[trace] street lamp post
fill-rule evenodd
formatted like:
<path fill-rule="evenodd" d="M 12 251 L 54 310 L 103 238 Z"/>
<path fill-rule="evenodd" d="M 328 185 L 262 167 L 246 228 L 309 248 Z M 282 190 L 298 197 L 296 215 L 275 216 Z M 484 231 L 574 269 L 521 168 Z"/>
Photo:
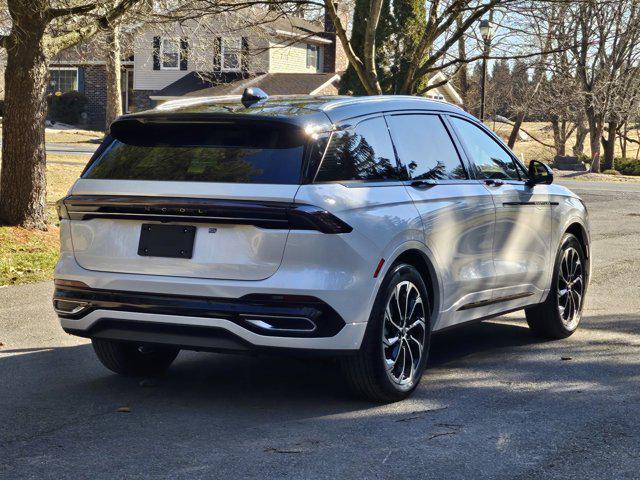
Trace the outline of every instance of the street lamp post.
<path fill-rule="evenodd" d="M 487 58 L 489 54 L 492 35 L 492 29 L 489 20 L 481 20 L 479 29 L 484 43 L 483 54 L 482 76 L 481 81 L 481 95 L 480 116 L 480 120 L 484 122 L 485 116 L 485 93 L 486 85 L 487 63 Z"/>

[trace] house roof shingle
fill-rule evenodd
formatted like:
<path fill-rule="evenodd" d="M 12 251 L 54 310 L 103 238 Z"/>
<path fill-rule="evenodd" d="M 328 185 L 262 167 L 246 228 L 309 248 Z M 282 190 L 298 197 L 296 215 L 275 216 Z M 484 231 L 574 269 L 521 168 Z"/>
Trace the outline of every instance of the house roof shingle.
<path fill-rule="evenodd" d="M 335 77 L 336 73 L 269 73 L 254 75 L 248 75 L 240 73 L 218 73 L 214 74 L 199 72 L 191 72 L 158 92 L 153 96 L 162 97 L 173 97 L 184 96 L 188 97 L 215 96 L 242 94 L 243 90 L 248 87 L 258 87 L 270 95 L 304 95 L 309 94 L 325 84 Z"/>

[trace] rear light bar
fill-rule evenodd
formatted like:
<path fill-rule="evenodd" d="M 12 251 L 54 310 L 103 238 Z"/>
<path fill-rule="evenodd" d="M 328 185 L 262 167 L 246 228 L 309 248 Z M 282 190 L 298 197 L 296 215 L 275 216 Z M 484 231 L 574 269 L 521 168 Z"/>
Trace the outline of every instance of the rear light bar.
<path fill-rule="evenodd" d="M 72 220 L 88 220 L 96 218 L 153 220 L 164 222 L 214 223 L 247 224 L 270 229 L 314 230 L 329 234 L 350 233 L 353 228 L 331 213 L 321 208 L 311 205 L 280 202 L 260 202 L 237 200 L 194 199 L 175 197 L 109 196 L 77 196 L 71 195 L 59 202 L 58 210 L 60 218 L 68 218 Z"/>
<path fill-rule="evenodd" d="M 56 209 L 59 221 L 60 220 L 65 219 L 69 219 L 69 216 L 64 202 L 65 198 L 58 200 L 55 205 L 56 205 Z"/>

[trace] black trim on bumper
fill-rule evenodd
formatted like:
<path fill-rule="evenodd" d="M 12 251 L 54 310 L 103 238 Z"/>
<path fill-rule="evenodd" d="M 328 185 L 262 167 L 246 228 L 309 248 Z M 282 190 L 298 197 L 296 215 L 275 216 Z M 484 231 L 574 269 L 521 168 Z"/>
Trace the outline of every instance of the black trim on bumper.
<path fill-rule="evenodd" d="M 108 310 L 184 316 L 219 318 L 231 321 L 246 329 L 258 334 L 268 336 L 317 338 L 334 336 L 344 327 L 345 323 L 338 313 L 326 303 L 314 297 L 290 297 L 279 295 L 252 294 L 236 299 L 224 299 L 192 296 L 151 294 L 147 293 L 64 287 L 56 287 L 54 294 L 54 305 L 58 302 L 77 302 L 87 305 L 77 313 L 63 313 L 58 309 L 57 314 L 63 318 L 78 319 L 95 310 Z M 296 319 L 307 319 L 315 325 L 316 329 L 304 331 L 296 328 Z M 271 329 L 258 326 L 255 321 L 263 315 L 272 325 L 284 327 Z M 300 322 L 303 326 L 309 322 Z M 281 319 L 280 324 L 275 320 Z"/>
<path fill-rule="evenodd" d="M 170 345 L 185 350 L 204 351 L 222 353 L 261 354 L 282 356 L 284 354 L 299 357 L 329 357 L 353 355 L 356 350 L 310 349 L 254 345 L 233 333 L 223 329 L 214 327 L 167 324 L 156 322 L 144 322 L 116 319 L 104 318 L 95 323 L 90 330 L 78 330 L 71 328 L 64 328 L 65 333 L 86 338 L 97 338 L 114 341 L 132 342 L 138 344 Z"/>

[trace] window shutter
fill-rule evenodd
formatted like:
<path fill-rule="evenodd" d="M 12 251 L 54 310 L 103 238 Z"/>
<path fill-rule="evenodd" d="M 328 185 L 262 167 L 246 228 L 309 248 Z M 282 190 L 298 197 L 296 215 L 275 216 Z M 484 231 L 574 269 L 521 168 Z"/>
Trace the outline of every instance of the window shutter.
<path fill-rule="evenodd" d="M 160 70 L 160 45 L 161 39 L 158 35 L 153 38 L 153 70 Z"/>
<path fill-rule="evenodd" d="M 182 37 L 180 41 L 180 70 L 187 70 L 188 66 L 189 41 L 187 37 Z"/>
<path fill-rule="evenodd" d="M 213 61 L 213 71 L 217 72 L 221 71 L 221 57 L 222 41 L 222 37 L 216 37 L 214 42 Z"/>
<path fill-rule="evenodd" d="M 83 93 L 85 92 L 85 75 L 84 68 L 80 67 L 78 69 L 78 92 Z"/>
<path fill-rule="evenodd" d="M 249 71 L 249 48 L 248 37 L 242 37 L 241 42 L 241 69 L 244 73 Z"/>

